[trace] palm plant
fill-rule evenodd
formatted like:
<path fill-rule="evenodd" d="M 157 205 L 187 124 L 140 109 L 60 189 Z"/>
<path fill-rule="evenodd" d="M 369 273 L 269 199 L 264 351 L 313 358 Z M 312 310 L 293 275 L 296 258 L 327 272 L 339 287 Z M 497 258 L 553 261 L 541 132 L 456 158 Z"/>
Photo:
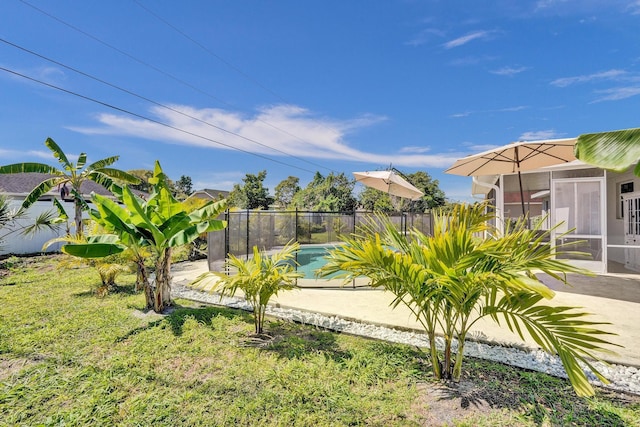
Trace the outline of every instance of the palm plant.
<path fill-rule="evenodd" d="M 236 274 L 228 275 L 218 272 L 209 272 L 201 275 L 191 286 L 209 289 L 210 293 L 219 291 L 223 295 L 234 296 L 238 289 L 242 291 L 246 299 L 253 306 L 255 334 L 262 334 L 264 329 L 264 323 L 267 304 L 272 296 L 276 296 L 279 292 L 296 288 L 296 279 L 304 276 L 295 270 L 295 254 L 299 247 L 299 243 L 287 243 L 283 249 L 269 256 L 260 251 L 257 246 L 253 246 L 253 257 L 244 260 L 229 254 L 225 265 L 233 270 Z"/>
<path fill-rule="evenodd" d="M 394 294 L 393 307 L 405 304 L 424 328 L 429 338 L 429 351 L 434 377 L 459 381 L 462 371 L 465 340 L 471 328 L 483 317 L 505 325 L 524 340 L 526 332 L 544 350 L 558 354 L 577 393 L 582 396 L 592 395 L 594 391 L 580 365 L 585 364 L 603 383 L 608 382 L 594 367 L 590 359 L 600 359 L 594 352 L 607 350 L 602 345 L 610 344 L 601 337 L 609 333 L 597 328 L 601 323 L 584 320 L 587 314 L 570 307 L 555 307 L 539 304 L 544 299 L 551 299 L 555 293 L 536 278 L 535 271 L 543 272 L 567 284 L 567 272 L 584 272 L 555 258 L 556 249 L 544 243 L 550 232 L 535 228 L 531 231 L 522 220 L 500 237 L 489 223 L 493 216 L 485 213 L 485 204 L 455 206 L 450 213 L 436 212 L 432 237 L 413 229 L 409 236 L 399 232 L 390 221 L 381 217 L 375 218 L 355 235 L 345 238 L 346 244 L 331 251 L 327 258 L 328 262 L 320 271 L 321 275 L 338 274 L 348 281 L 357 276 L 366 276 L 371 279 L 371 286 L 380 287 Z M 442 356 L 436 345 L 436 335 L 442 335 L 444 342 Z"/>
<path fill-rule="evenodd" d="M 23 225 L 18 225 L 18 220 L 26 218 L 26 211 L 22 208 L 16 209 L 12 207 L 8 198 L 4 195 L 0 195 L 0 246 L 6 237 L 14 233 L 19 232 L 24 235 L 32 235 L 44 230 L 57 230 L 59 225 L 57 219 L 57 215 L 52 209 L 41 213 L 30 223 Z"/>
<path fill-rule="evenodd" d="M 138 268 L 138 280 L 142 280 L 145 291 L 147 307 L 161 313 L 164 308 L 172 304 L 170 282 L 171 254 L 172 248 L 189 243 L 203 233 L 224 229 L 226 222 L 216 219 L 226 207 L 226 201 L 210 202 L 199 208 L 189 212 L 185 210 L 184 205 L 173 197 L 167 185 L 167 178 L 156 160 L 153 178 L 149 180 L 153 187 L 148 200 L 144 200 L 135 195 L 126 185 L 123 187 L 113 186 L 112 191 L 119 197 L 121 204 L 98 194 L 92 194 L 92 200 L 98 211 L 90 211 L 90 217 L 105 229 L 105 234 L 89 236 L 86 243 L 65 245 L 60 249 L 65 253 L 84 258 L 100 258 L 131 249 Z M 150 250 L 155 260 L 155 281 L 149 284 L 144 258 L 144 250 Z"/>
<path fill-rule="evenodd" d="M 69 161 L 66 155 L 53 139 L 47 138 L 45 145 L 62 166 L 62 169 L 40 163 L 21 163 L 8 165 L 0 167 L 0 173 L 6 174 L 11 173 L 43 173 L 54 175 L 44 180 L 30 192 L 24 200 L 22 205 L 23 209 L 27 209 L 43 195 L 56 186 L 63 186 L 68 183 L 74 198 L 75 217 L 74 218 L 77 235 L 83 235 L 82 211 L 86 204 L 81 195 L 81 186 L 83 182 L 90 180 L 102 185 L 110 190 L 114 179 L 129 183 L 139 183 L 138 178 L 123 171 L 107 167 L 118 160 L 119 156 L 113 156 L 95 162 L 86 166 L 87 157 L 86 153 L 81 153 L 75 163 Z"/>

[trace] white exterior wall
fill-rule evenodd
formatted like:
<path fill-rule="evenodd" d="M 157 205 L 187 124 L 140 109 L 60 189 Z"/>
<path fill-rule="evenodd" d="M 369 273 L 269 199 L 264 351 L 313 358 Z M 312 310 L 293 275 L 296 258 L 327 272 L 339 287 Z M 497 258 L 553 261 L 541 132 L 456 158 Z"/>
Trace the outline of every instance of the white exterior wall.
<path fill-rule="evenodd" d="M 7 227 L 0 229 L 0 255 L 9 254 L 25 254 L 42 252 L 42 247 L 44 243 L 53 238 L 65 236 L 66 232 L 66 228 L 65 224 L 61 224 L 57 232 L 49 230 L 39 232 L 32 236 L 26 236 L 21 233 L 22 227 L 33 223 L 34 219 L 40 214 L 48 210 L 54 211 L 57 216 L 57 210 L 52 201 L 39 201 L 30 207 L 23 219 L 17 221 L 13 227 Z M 74 205 L 69 202 L 61 202 L 66 211 L 73 231 Z M 14 209 L 18 209 L 23 200 L 10 200 L 10 206 Z M 47 252 L 54 252 L 59 251 L 61 244 L 57 243 L 48 247 Z M 18 231 L 11 232 L 13 229 Z"/>

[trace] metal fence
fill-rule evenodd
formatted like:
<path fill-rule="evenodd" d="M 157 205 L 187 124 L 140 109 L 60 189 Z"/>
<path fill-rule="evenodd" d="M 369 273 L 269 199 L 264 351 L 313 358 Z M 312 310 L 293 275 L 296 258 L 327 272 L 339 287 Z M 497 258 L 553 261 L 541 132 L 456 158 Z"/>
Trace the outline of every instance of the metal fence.
<path fill-rule="evenodd" d="M 354 212 L 350 213 L 334 212 L 245 210 L 241 211 L 227 211 L 224 218 L 227 222 L 227 227 L 222 231 L 208 233 L 208 257 L 211 270 L 212 262 L 224 259 L 228 253 L 236 256 L 249 255 L 255 246 L 262 250 L 268 250 L 283 246 L 290 241 L 296 241 L 302 244 L 323 244 L 340 242 L 340 235 L 346 235 L 355 231 L 361 223 L 372 216 L 372 212 Z M 415 228 L 426 234 L 431 234 L 432 226 L 432 221 L 430 213 L 396 213 L 387 215 L 399 230 L 405 231 Z"/>

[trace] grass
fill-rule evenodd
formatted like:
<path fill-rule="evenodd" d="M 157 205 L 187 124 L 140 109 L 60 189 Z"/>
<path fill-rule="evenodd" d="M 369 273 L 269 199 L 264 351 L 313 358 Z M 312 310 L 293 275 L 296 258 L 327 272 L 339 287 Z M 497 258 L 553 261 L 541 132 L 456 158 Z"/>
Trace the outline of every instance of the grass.
<path fill-rule="evenodd" d="M 59 256 L 13 259 L 0 270 L 0 426 L 35 425 L 209 426 L 214 425 L 322 426 L 363 425 L 450 425 L 473 426 L 514 425 L 546 426 L 551 425 L 640 425 L 640 398 L 602 390 L 594 399 L 578 399 L 564 380 L 480 360 L 468 358 L 461 383 L 447 386 L 433 381 L 424 355 L 420 349 L 329 332 L 321 329 L 270 319 L 265 327 L 271 339 L 252 336 L 253 322 L 248 313 L 178 300 L 176 310 L 164 316 L 142 311 L 145 297 L 132 291 L 134 276 L 120 276 L 119 290 L 99 299 L 94 292 L 100 282 L 96 270 L 84 267 L 59 271 Z"/>

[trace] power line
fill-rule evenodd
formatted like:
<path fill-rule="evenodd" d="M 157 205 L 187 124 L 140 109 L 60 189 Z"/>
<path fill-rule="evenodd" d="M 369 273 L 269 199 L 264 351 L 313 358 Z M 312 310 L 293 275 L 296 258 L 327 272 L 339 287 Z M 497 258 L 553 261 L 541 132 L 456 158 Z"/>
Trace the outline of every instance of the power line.
<path fill-rule="evenodd" d="M 78 93 L 37 79 L 7 68 L 0 66 L 0 70 L 4 71 L 31 81 L 66 93 L 92 102 L 117 111 L 166 127 L 179 132 L 205 140 L 231 149 L 289 167 L 293 168 L 314 174 L 316 172 L 304 168 L 274 159 L 267 156 L 245 150 L 195 133 L 160 121 L 125 109 Z"/>
<path fill-rule="evenodd" d="M 136 4 L 149 14 L 203 50 L 245 78 L 273 96 L 285 104 L 289 104 L 289 102 L 273 90 L 260 83 L 259 81 L 251 76 L 204 45 L 189 35 L 184 31 L 180 29 L 144 5 L 138 0 L 132 0 Z M 267 124 L 282 132 L 305 143 L 304 139 L 292 134 L 285 130 L 272 125 L 267 122 L 264 122 Z M 333 132 L 336 131 L 322 123 L 318 122 L 320 126 Z M 324 168 L 332 171 L 330 168 Z"/>
<path fill-rule="evenodd" d="M 287 104 L 287 101 L 277 93 L 259 82 L 259 81 L 252 77 L 242 70 L 208 48 L 168 21 L 157 14 L 137 0 L 133 0 L 138 6 L 151 15 L 191 42 L 199 47 L 206 52 L 220 61 L 233 70 L 241 75 L 246 79 L 258 86 L 283 102 Z"/>
<path fill-rule="evenodd" d="M 237 133 L 223 128 L 214 124 L 193 116 L 171 107 L 138 94 L 130 90 L 121 87 L 106 81 L 87 73 L 55 60 L 11 42 L 0 37 L 0 41 L 25 52 L 72 71 L 93 80 L 150 103 L 161 107 L 176 113 L 224 132 L 272 150 L 317 167 L 324 168 L 323 166 L 291 154 Z"/>
<path fill-rule="evenodd" d="M 200 93 L 212 98 L 221 103 L 227 105 L 224 101 L 177 77 L 122 50 L 75 26 L 33 5 L 25 0 L 19 0 L 24 4 L 54 20 L 68 27 L 117 52 L 140 64 L 152 69 L 157 72 L 186 86 Z"/>
<path fill-rule="evenodd" d="M 159 68 L 128 53 L 73 25 L 34 5 L 25 0 L 19 0 L 19 1 L 46 16 L 84 35 L 108 48 L 113 50 L 140 64 L 149 68 L 173 80 L 194 90 L 199 93 L 209 97 L 226 106 L 235 109 L 239 108 L 181 79 Z M 272 128 L 303 142 L 307 141 L 283 129 L 259 118 L 256 120 Z M 333 172 L 332 168 L 316 165 L 322 168 Z"/>

